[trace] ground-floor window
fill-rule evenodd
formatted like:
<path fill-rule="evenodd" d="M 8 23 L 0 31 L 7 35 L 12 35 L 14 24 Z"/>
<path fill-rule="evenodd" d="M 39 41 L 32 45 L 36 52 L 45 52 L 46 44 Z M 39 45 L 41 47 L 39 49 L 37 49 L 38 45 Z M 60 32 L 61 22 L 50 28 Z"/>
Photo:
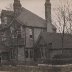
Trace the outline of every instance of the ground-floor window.
<path fill-rule="evenodd" d="M 15 59 L 15 49 L 13 47 L 10 51 L 10 59 Z"/>
<path fill-rule="evenodd" d="M 40 48 L 40 57 L 45 59 L 46 57 L 46 48 Z"/>
<path fill-rule="evenodd" d="M 25 51 L 25 58 L 33 58 L 33 49 L 26 48 Z"/>
<path fill-rule="evenodd" d="M 2 52 L 2 59 L 4 60 L 8 60 L 9 58 L 9 53 L 7 52 Z"/>
<path fill-rule="evenodd" d="M 28 58 L 29 52 L 28 54 L 28 49 L 25 49 L 25 57 Z"/>

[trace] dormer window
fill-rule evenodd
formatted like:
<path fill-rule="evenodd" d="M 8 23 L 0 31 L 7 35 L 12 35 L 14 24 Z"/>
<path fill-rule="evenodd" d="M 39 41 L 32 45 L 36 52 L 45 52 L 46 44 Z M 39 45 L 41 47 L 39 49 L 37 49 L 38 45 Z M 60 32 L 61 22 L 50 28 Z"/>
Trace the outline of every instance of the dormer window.
<path fill-rule="evenodd" d="M 7 17 L 4 17 L 4 24 L 7 24 Z"/>

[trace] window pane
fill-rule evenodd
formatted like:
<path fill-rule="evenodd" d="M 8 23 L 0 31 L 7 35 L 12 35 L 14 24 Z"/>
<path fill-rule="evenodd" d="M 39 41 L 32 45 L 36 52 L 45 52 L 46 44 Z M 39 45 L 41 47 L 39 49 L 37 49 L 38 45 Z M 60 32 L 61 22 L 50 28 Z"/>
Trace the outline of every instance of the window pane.
<path fill-rule="evenodd" d="M 31 36 L 32 34 L 32 29 L 29 29 L 29 32 Z"/>
<path fill-rule="evenodd" d="M 8 38 L 6 38 L 6 35 L 3 31 L 2 36 L 2 41 L 4 41 Z"/>
<path fill-rule="evenodd" d="M 28 58 L 28 49 L 26 49 L 25 52 L 25 57 Z"/>
<path fill-rule="evenodd" d="M 49 43 L 49 48 L 52 48 L 52 43 Z"/>
<path fill-rule="evenodd" d="M 4 24 L 7 24 L 7 17 L 4 17 Z"/>
<path fill-rule="evenodd" d="M 30 35 L 30 38 L 32 38 L 32 35 Z"/>
<path fill-rule="evenodd" d="M 10 27 L 11 34 L 12 33 L 14 32 L 14 28 L 12 27 Z"/>
<path fill-rule="evenodd" d="M 8 60 L 9 58 L 9 56 L 8 52 L 2 52 L 2 59 L 4 60 Z"/>
<path fill-rule="evenodd" d="M 17 37 L 20 38 L 21 38 L 21 31 L 19 29 L 17 32 Z"/>
<path fill-rule="evenodd" d="M 33 58 L 33 51 L 34 50 L 30 49 L 30 58 Z"/>

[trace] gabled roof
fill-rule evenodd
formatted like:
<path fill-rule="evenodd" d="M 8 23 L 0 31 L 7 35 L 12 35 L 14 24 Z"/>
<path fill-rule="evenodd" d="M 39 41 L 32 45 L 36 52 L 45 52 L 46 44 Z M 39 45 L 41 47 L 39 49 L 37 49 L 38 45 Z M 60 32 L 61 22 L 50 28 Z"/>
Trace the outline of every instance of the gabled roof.
<path fill-rule="evenodd" d="M 22 8 L 21 14 L 18 16 L 16 20 L 27 26 L 38 27 L 46 28 L 46 23 L 45 19 L 42 18 L 28 10 L 24 8 Z M 55 30 L 57 28 L 53 25 L 52 25 Z"/>
<path fill-rule="evenodd" d="M 35 14 L 28 10 L 24 8 L 22 8 L 21 14 L 18 16 L 16 20 L 22 23 L 27 26 L 37 27 L 41 27 L 46 28 L 45 20 Z"/>
<path fill-rule="evenodd" d="M 18 23 L 20 23 L 21 25 L 24 25 L 24 26 L 30 26 L 30 27 L 41 27 L 41 28 L 46 28 L 46 21 L 45 21 L 46 20 L 31 12 L 32 12 L 22 7 L 22 9 L 21 9 L 21 13 L 19 14 L 19 16 L 17 16 L 15 20 L 17 20 Z M 2 10 L 1 15 L 9 15 L 9 16 L 14 16 L 14 12 L 13 11 L 8 11 L 8 10 Z M 53 29 L 56 29 L 56 27 L 53 24 L 52 27 Z M 2 26 L 1 26 L 2 27 Z M 3 29 L 3 28 L 2 29 Z"/>
<path fill-rule="evenodd" d="M 38 42 L 40 38 L 45 40 L 44 41 L 48 46 L 49 43 L 53 43 L 53 47 L 54 46 L 53 48 L 60 48 L 62 47 L 62 34 L 60 33 L 54 33 L 42 32 L 40 35 L 36 43 L 37 45 L 37 42 Z M 72 35 L 68 34 L 64 34 L 64 44 L 63 42 L 64 48 L 72 48 Z"/>

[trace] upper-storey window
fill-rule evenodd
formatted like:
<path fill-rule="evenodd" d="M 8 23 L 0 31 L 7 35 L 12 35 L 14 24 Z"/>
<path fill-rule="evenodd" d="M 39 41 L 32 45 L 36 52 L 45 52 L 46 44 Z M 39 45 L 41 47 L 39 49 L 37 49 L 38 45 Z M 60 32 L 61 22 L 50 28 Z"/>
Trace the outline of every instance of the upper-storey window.
<path fill-rule="evenodd" d="M 15 30 L 14 27 L 10 27 L 11 34 L 12 38 L 17 38 L 17 35 Z"/>
<path fill-rule="evenodd" d="M 7 24 L 7 17 L 4 17 L 4 24 Z"/>
<path fill-rule="evenodd" d="M 21 30 L 18 30 L 17 33 L 17 37 L 20 38 L 21 38 Z"/>
<path fill-rule="evenodd" d="M 29 35 L 31 39 L 33 37 L 32 34 L 32 29 L 30 27 L 29 31 Z"/>
<path fill-rule="evenodd" d="M 14 29 L 15 28 L 11 27 L 10 28 L 11 33 L 13 33 Z"/>
<path fill-rule="evenodd" d="M 6 38 L 6 34 L 4 33 L 2 33 L 2 41 L 4 41 L 8 38 Z"/>

